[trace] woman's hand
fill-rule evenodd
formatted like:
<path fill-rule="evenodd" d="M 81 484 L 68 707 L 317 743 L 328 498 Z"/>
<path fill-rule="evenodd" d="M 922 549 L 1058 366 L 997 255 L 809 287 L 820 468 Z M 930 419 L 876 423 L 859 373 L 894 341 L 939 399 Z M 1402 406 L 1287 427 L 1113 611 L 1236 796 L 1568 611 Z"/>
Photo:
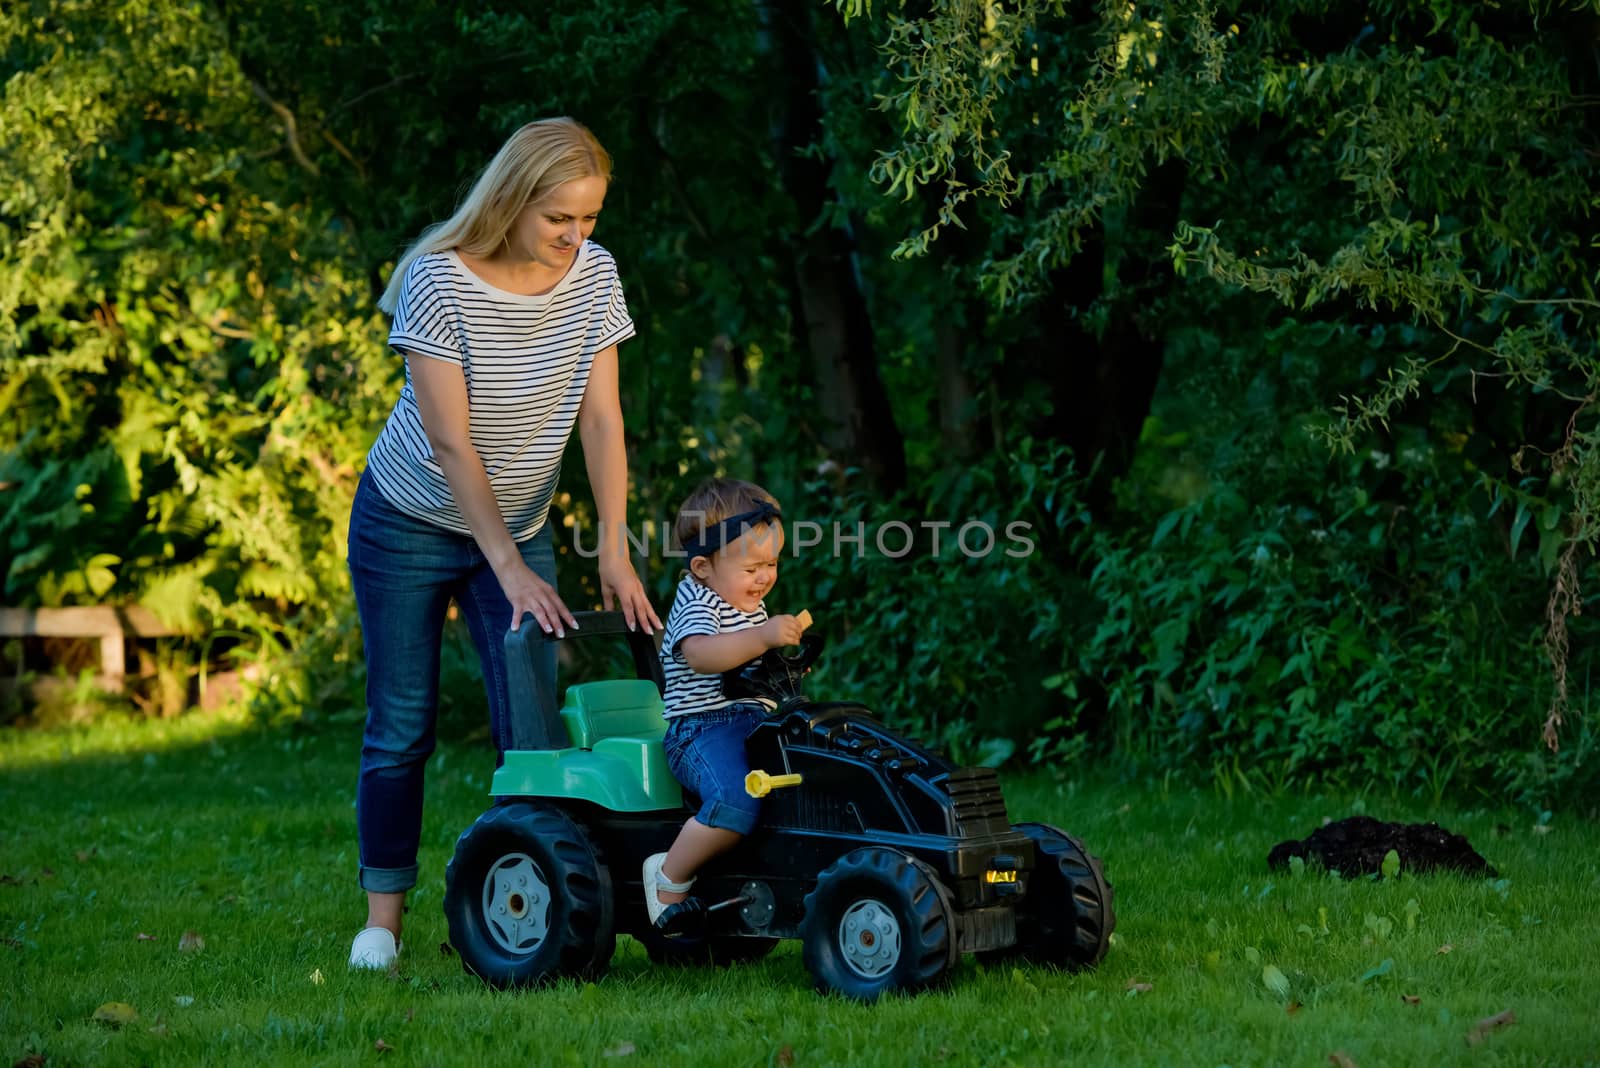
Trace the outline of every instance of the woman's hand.
<path fill-rule="evenodd" d="M 621 554 L 602 554 L 599 563 L 599 576 L 604 610 L 611 611 L 615 603 L 623 613 L 630 631 L 642 626 L 646 634 L 662 629 L 661 622 L 651 606 L 641 583 L 627 557 Z"/>
<path fill-rule="evenodd" d="M 496 573 L 512 611 L 510 629 L 516 631 L 524 614 L 534 617 L 547 635 L 554 632 L 557 637 L 564 637 L 567 624 L 577 629 L 577 623 L 552 586 L 541 578 L 519 558 L 507 564 L 503 572 Z"/>

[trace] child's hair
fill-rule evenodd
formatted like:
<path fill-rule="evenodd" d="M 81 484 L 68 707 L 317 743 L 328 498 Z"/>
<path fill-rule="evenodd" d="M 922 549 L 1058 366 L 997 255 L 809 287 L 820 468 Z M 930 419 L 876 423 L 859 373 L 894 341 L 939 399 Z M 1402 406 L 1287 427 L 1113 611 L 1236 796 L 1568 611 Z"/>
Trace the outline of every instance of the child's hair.
<path fill-rule="evenodd" d="M 709 528 L 713 528 L 724 520 L 756 509 L 764 502 L 781 511 L 777 499 L 760 486 L 744 480 L 725 478 L 713 478 L 705 481 L 691 493 L 679 509 L 674 528 L 674 538 L 677 548 L 682 549 L 703 536 Z"/>

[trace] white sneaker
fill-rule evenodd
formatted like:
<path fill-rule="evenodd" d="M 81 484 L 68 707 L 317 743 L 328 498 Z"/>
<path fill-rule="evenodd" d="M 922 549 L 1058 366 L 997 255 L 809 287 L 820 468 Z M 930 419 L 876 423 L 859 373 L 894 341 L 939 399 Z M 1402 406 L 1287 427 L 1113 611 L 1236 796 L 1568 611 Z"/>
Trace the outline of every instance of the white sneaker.
<path fill-rule="evenodd" d="M 659 853 L 649 856 L 644 862 L 642 872 L 643 892 L 649 920 L 652 927 L 656 924 L 663 910 L 670 906 L 661 902 L 658 895 L 659 890 L 685 894 L 689 893 L 695 881 L 693 877 L 681 883 L 670 881 L 661 870 L 668 853 Z"/>
<path fill-rule="evenodd" d="M 353 940 L 348 967 L 354 969 L 387 971 L 397 958 L 403 946 L 388 929 L 379 926 L 364 928 Z"/>

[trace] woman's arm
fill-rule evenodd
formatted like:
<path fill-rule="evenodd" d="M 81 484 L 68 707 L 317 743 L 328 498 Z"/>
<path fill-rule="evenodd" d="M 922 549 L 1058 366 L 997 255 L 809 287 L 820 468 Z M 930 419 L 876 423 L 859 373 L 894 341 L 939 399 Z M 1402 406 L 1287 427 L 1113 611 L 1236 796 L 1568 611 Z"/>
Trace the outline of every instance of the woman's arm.
<path fill-rule="evenodd" d="M 647 634 L 662 627 L 633 568 L 629 555 L 625 530 L 628 475 L 619 392 L 617 347 L 612 345 L 594 355 L 578 416 L 579 432 L 599 522 L 599 572 L 604 608 L 611 611 L 615 600 L 631 630 L 642 624 Z"/>
<path fill-rule="evenodd" d="M 454 499 L 512 607 L 511 630 L 517 630 L 523 613 L 532 614 L 544 631 L 564 635 L 564 625 L 577 625 L 552 586 L 542 580 L 526 565 L 506 525 L 481 460 L 471 441 L 468 394 L 461 366 L 413 353 L 406 353 L 407 362 L 424 429 Z"/>

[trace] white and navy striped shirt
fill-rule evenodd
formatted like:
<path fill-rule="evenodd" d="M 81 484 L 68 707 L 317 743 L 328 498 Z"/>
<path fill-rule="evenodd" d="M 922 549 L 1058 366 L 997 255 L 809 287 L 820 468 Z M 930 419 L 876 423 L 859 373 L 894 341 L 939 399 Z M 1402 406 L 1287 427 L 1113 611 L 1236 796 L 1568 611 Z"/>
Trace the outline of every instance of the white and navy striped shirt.
<path fill-rule="evenodd" d="M 461 365 L 467 385 L 471 442 L 481 460 L 512 538 L 520 542 L 539 532 L 545 522 L 568 439 L 575 424 L 594 354 L 635 334 L 611 254 L 591 241 L 584 241 L 563 279 L 548 293 L 531 297 L 495 288 L 469 270 L 453 250 L 418 256 L 407 270 L 391 326 L 389 345 L 396 350 Z M 462 535 L 471 533 L 433 453 L 421 420 L 409 368 L 401 395 L 368 456 L 368 468 L 384 497 L 403 512 Z"/>
<path fill-rule="evenodd" d="M 742 612 L 714 591 L 691 576 L 685 576 L 680 582 L 664 630 L 660 655 L 665 677 L 664 705 L 666 718 L 709 711 L 736 703 L 723 695 L 720 674 L 697 674 L 688 664 L 680 649 L 681 642 L 689 636 L 728 633 L 760 625 L 768 619 L 764 601 L 753 614 Z"/>

